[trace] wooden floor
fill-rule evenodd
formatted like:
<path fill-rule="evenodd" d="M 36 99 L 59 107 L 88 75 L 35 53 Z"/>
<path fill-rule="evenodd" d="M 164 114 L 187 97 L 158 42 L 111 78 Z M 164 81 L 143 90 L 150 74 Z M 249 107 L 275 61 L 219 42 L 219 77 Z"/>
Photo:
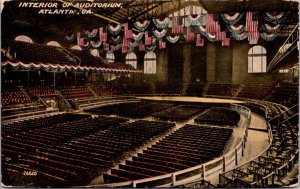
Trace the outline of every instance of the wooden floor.
<path fill-rule="evenodd" d="M 196 102 L 213 103 L 245 103 L 242 101 L 229 99 L 211 98 L 197 97 L 193 97 L 183 96 L 185 97 L 177 96 L 142 96 L 138 97 L 138 95 L 136 98 L 148 100 L 154 100 L 169 101 L 186 102 Z"/>

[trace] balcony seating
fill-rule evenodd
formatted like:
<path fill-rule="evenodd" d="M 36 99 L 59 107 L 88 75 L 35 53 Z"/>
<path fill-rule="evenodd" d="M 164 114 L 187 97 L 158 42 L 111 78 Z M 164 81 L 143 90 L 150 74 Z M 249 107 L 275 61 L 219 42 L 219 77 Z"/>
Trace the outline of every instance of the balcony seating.
<path fill-rule="evenodd" d="M 186 90 L 185 94 L 183 95 L 190 96 L 195 96 L 199 97 L 202 96 L 204 85 L 205 84 L 199 83 L 188 83 L 186 87 L 187 87 Z"/>
<path fill-rule="evenodd" d="M 277 103 L 284 105 L 288 107 L 291 107 L 297 104 L 298 104 L 299 91 L 298 84 L 299 83 L 284 83 L 279 86 L 280 87 L 275 88 L 274 93 L 273 93 L 268 97 L 265 100 L 271 101 Z"/>
<path fill-rule="evenodd" d="M 276 187 L 275 180 L 279 181 L 287 175 L 287 173 L 291 171 L 298 160 L 299 153 L 298 144 L 298 130 L 299 132 L 298 124 L 299 122 L 297 113 L 296 115 L 290 118 L 291 119 L 286 119 L 282 117 L 277 117 L 270 121 L 270 128 L 272 132 L 272 142 L 268 150 L 258 157 L 254 159 L 250 162 L 243 165 L 233 170 L 221 175 L 222 180 L 227 180 L 221 183 L 220 187 L 224 186 L 221 184 L 231 183 L 225 186 L 233 188 L 248 187 Z"/>
<path fill-rule="evenodd" d="M 27 88 L 29 95 L 30 95 L 35 98 L 39 97 L 43 98 L 47 98 L 56 97 L 58 95 L 54 89 L 53 87 L 45 86 L 33 86 L 35 87 L 31 87 Z"/>
<path fill-rule="evenodd" d="M 274 86 L 273 84 L 246 84 L 240 92 L 239 91 L 238 97 L 254 99 L 263 99 L 272 93 Z"/>
<path fill-rule="evenodd" d="M 72 99 L 87 98 L 94 97 L 93 93 L 89 90 L 87 86 L 82 85 L 72 86 L 66 85 L 62 85 L 58 87 L 58 89 L 61 93 L 66 99 Z"/>
<path fill-rule="evenodd" d="M 81 63 L 80 66 L 88 66 L 99 67 L 106 68 L 107 66 L 100 58 L 95 56 L 91 55 L 90 51 L 84 50 L 69 49 L 67 50 L 76 56 L 81 59 Z"/>
<path fill-rule="evenodd" d="M 1 92 L 1 102 L 2 106 L 12 105 L 19 104 L 31 103 L 32 101 L 32 100 L 26 97 L 21 90 L 17 87 L 8 87 L 3 86 Z"/>
<path fill-rule="evenodd" d="M 3 46 L 6 47 L 11 47 L 9 48 L 15 52 L 16 52 L 16 59 L 25 63 L 28 62 L 40 62 L 45 63 L 71 65 L 75 65 L 75 62 L 74 62 L 68 58 L 65 54 L 56 47 L 55 46 L 51 46 L 40 44 L 30 43 L 19 41 L 8 40 L 4 40 L 3 42 Z"/>
<path fill-rule="evenodd" d="M 210 83 L 207 90 L 206 95 L 210 95 L 223 96 L 230 96 L 230 97 L 234 96 L 238 89 L 239 89 L 240 85 L 238 84 L 222 84 Z"/>

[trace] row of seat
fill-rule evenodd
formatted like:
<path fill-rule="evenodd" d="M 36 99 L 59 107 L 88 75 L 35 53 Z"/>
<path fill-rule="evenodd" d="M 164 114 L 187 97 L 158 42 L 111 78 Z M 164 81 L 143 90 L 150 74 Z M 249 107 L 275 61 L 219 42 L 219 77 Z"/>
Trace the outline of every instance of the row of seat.
<path fill-rule="evenodd" d="M 270 122 L 273 138 L 271 145 L 267 151 L 267 152 L 257 158 L 246 164 L 229 172 L 221 176 L 228 181 L 222 184 L 227 184 L 226 187 L 279 187 L 275 183 L 275 178 L 278 182 L 284 177 L 293 169 L 293 167 L 298 160 L 298 155 L 299 151 L 298 146 L 298 132 L 299 130 L 298 125 L 299 123 L 298 116 L 297 114 L 290 119 L 286 119 L 285 116 L 279 116 L 275 118 Z"/>
<path fill-rule="evenodd" d="M 87 98 L 94 97 L 93 93 L 89 90 L 87 86 L 82 85 L 72 86 L 64 85 L 66 86 L 59 86 L 58 88 L 61 93 L 66 99 L 83 98 Z"/>
<path fill-rule="evenodd" d="M 242 90 L 238 93 L 238 97 L 254 99 L 263 99 L 272 93 L 274 86 L 273 84 L 248 84 L 244 86 Z"/>
<path fill-rule="evenodd" d="M 122 158 L 127 153 L 134 150 L 155 136 L 163 133 L 173 128 L 175 125 L 170 123 L 160 122 L 140 121 L 129 123 L 124 123 L 129 120 L 123 118 L 99 116 L 92 118 L 90 117 L 70 122 L 55 124 L 50 124 L 47 126 L 30 130 L 26 132 L 18 132 L 15 134 L 7 135 L 2 138 L 2 157 L 4 160 L 3 168 L 7 173 L 5 181 L 10 180 L 10 171 L 17 167 L 24 170 L 28 169 L 34 171 L 34 170 L 43 175 L 48 175 L 49 179 L 56 178 L 50 186 L 73 186 L 77 184 L 86 184 L 94 178 L 101 172 L 110 168 Z M 33 186 L 45 186 L 44 180 L 36 180 Z M 20 181 L 16 180 L 11 180 L 15 184 Z"/>
<path fill-rule="evenodd" d="M 207 107 L 205 106 L 180 105 L 172 108 L 167 109 L 163 111 L 152 114 L 152 116 L 163 120 L 170 120 L 175 121 L 186 120 L 190 118 L 194 115 L 202 111 Z"/>
<path fill-rule="evenodd" d="M 87 110 L 86 111 L 91 113 L 98 114 L 104 114 L 108 115 L 115 114 L 122 116 L 134 118 L 140 118 L 144 117 L 149 116 L 154 113 L 157 112 L 164 110 L 173 106 L 173 104 L 169 103 L 150 102 L 146 101 L 140 101 L 142 102 L 128 103 L 116 104 L 102 107 L 98 107 Z"/>
<path fill-rule="evenodd" d="M 206 95 L 210 95 L 227 96 L 234 96 L 238 89 L 240 88 L 240 84 L 222 84 L 210 83 L 207 90 Z"/>
<path fill-rule="evenodd" d="M 112 169 L 110 174 L 104 174 L 104 179 L 106 183 L 110 183 L 126 181 L 147 178 L 177 171 L 201 164 L 221 155 L 230 138 L 232 133 L 232 129 L 215 128 L 211 127 L 191 125 L 185 125 L 185 126 L 176 131 L 145 150 L 132 157 L 132 160 L 126 160 L 124 165 L 120 163 L 118 169 Z"/>
<path fill-rule="evenodd" d="M 53 87 L 45 86 L 35 86 L 27 88 L 29 95 L 32 95 L 30 96 L 37 98 L 35 97 L 47 98 L 56 97 L 58 95 L 56 91 L 55 91 Z"/>
<path fill-rule="evenodd" d="M 212 108 L 200 115 L 195 119 L 195 122 L 208 124 L 212 125 L 216 125 L 237 126 L 240 119 L 240 115 L 235 111 L 231 110 L 228 108 L 219 107 L 217 108 Z"/>
<path fill-rule="evenodd" d="M 299 91 L 298 83 L 284 83 L 279 86 L 280 87 L 275 88 L 275 91 L 270 96 L 266 98 L 266 100 L 278 103 L 284 105 L 288 107 L 291 107 L 298 103 Z"/>
<path fill-rule="evenodd" d="M 31 99 L 26 97 L 20 89 L 21 88 L 15 87 L 2 87 L 1 94 L 1 102 L 2 106 L 5 106 L 13 104 L 20 104 L 29 103 L 33 101 Z"/>
<path fill-rule="evenodd" d="M 50 125 L 54 125 L 67 122 L 70 122 L 90 117 L 90 115 L 81 114 L 65 113 L 63 114 L 59 114 L 40 118 L 30 119 L 22 121 L 12 123 L 8 124 L 2 124 L 1 130 L 2 136 L 4 136 L 18 133 L 34 129 L 46 127 Z"/>

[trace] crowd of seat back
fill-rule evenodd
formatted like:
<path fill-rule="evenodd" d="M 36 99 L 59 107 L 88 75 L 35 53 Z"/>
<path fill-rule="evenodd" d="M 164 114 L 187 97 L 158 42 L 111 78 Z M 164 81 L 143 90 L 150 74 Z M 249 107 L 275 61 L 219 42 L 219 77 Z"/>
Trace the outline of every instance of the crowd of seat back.
<path fill-rule="evenodd" d="M 134 118 L 142 118 L 148 116 L 149 116 L 154 113 L 157 112 L 164 110 L 173 106 L 173 104 L 167 103 L 152 102 L 144 101 L 140 101 L 142 102 L 127 103 L 115 104 L 107 106 L 93 108 L 85 111 L 95 114 L 99 114 L 110 115 L 116 114 L 122 116 Z"/>
<path fill-rule="evenodd" d="M 188 83 L 186 87 L 187 87 L 185 92 L 184 95 L 189 96 L 202 96 L 204 85 L 205 84 L 199 83 Z"/>
<path fill-rule="evenodd" d="M 282 83 L 280 86 L 275 89 L 274 93 L 270 94 L 272 95 L 268 97 L 264 100 L 270 101 L 284 105 L 288 107 L 291 107 L 298 103 L 299 92 L 298 83 Z"/>
<path fill-rule="evenodd" d="M 220 156 L 232 134 L 232 130 L 230 129 L 214 128 L 202 126 L 186 125 L 181 128 L 145 150 L 132 157 L 132 160 L 126 160 L 125 164 L 119 164 L 119 169 L 112 169 L 110 174 L 104 174 L 104 179 L 106 183 L 112 183 L 147 178 L 174 172 L 198 165 L 208 161 L 216 157 Z M 152 187 L 156 185 L 154 184 L 153 186 L 149 185 L 139 187 Z"/>
<path fill-rule="evenodd" d="M 12 105 L 19 104 L 31 103 L 32 101 L 31 99 L 26 97 L 22 91 L 21 91 L 19 87 L 14 87 L 2 86 L 1 93 L 1 102 L 2 106 Z"/>
<path fill-rule="evenodd" d="M 111 63 L 107 64 L 108 68 L 117 69 L 134 70 L 136 69 L 131 65 L 129 64 L 120 63 Z"/>
<path fill-rule="evenodd" d="M 213 83 L 209 83 L 208 88 L 206 94 L 207 95 L 225 96 L 230 96 L 230 97 L 234 96 L 237 91 L 240 87 L 240 84 L 221 84 Z"/>
<path fill-rule="evenodd" d="M 110 162 L 107 166 L 112 166 L 114 162 L 118 163 L 120 159 L 127 153 L 135 150 L 155 136 L 160 135 L 166 132 L 175 127 L 174 123 L 159 122 L 139 120 L 135 122 L 129 123 L 125 123 L 111 127 L 108 129 L 80 139 L 74 142 L 73 141 L 68 144 L 70 146 L 76 146 L 83 151 L 87 152 L 99 153 L 101 149 L 107 152 L 102 152 L 103 156 L 107 156 L 107 158 Z"/>
<path fill-rule="evenodd" d="M 58 89 L 61 93 L 66 99 L 70 99 L 85 98 L 94 97 L 94 96 L 92 92 L 87 86 L 83 85 L 69 86 L 71 85 L 62 85 L 58 86 Z"/>
<path fill-rule="evenodd" d="M 56 47 L 54 46 L 50 46 L 41 44 L 29 43 L 20 41 L 8 40 L 4 40 L 3 43 L 3 47 L 9 48 L 14 52 L 16 53 L 16 59 L 23 62 L 38 62 L 55 64 L 59 64 L 76 65 L 76 63 L 71 60 L 61 51 Z"/>
<path fill-rule="evenodd" d="M 274 86 L 273 84 L 246 84 L 243 88 L 238 94 L 238 97 L 254 99 L 263 99 L 272 93 Z"/>
<path fill-rule="evenodd" d="M 69 49 L 67 50 L 76 56 L 81 59 L 80 67 L 81 66 L 86 66 L 101 67 L 106 68 L 107 66 L 100 58 L 95 56 L 91 55 L 90 51 L 86 50 L 79 50 L 73 49 Z"/>
<path fill-rule="evenodd" d="M 98 85 L 93 85 L 92 89 L 93 89 L 95 93 L 99 96 L 110 96 L 115 94 L 115 91 L 111 90 L 113 89 L 103 84 L 102 85 L 100 84 L 96 84 Z"/>
<path fill-rule="evenodd" d="M 48 125 L 54 125 L 70 121 L 74 121 L 85 118 L 90 117 L 89 115 L 79 114 L 66 113 L 64 114 L 60 114 L 39 118 L 29 119 L 27 120 L 16 122 L 8 124 L 2 124 L 1 128 L 1 132 L 2 136 L 4 136 L 14 134 L 21 132 L 26 132 L 26 131 L 38 128 L 44 127 Z"/>
<path fill-rule="evenodd" d="M 99 170 L 108 167 L 112 166 L 112 159 L 120 157 L 112 146 L 116 145 L 116 140 L 114 144 L 110 140 L 111 136 L 106 132 L 109 128 L 127 120 L 122 118 L 104 117 L 99 117 L 81 116 L 77 115 L 83 119 L 69 121 L 68 116 L 64 117 L 58 122 L 49 120 L 45 123 L 44 119 L 42 124 L 37 123 L 39 127 L 30 129 L 25 132 L 19 132 L 19 129 L 13 134 L 2 136 L 2 157 L 4 161 L 2 162 L 4 173 L 2 182 L 6 185 L 12 184 L 16 185 L 28 179 L 25 175 L 20 181 L 14 174 L 22 175 L 25 170 L 37 171 L 37 174 L 48 178 L 41 180 L 35 180 L 34 186 L 38 187 L 55 186 L 73 186 L 77 184 L 87 184 L 88 180 L 93 178 L 97 175 Z M 99 133 L 103 133 L 102 137 L 96 137 L 92 134 Z M 121 142 L 118 149 L 125 148 Z M 106 138 L 106 142 L 100 141 Z M 99 147 L 95 144 L 99 142 Z M 88 138 L 83 137 L 88 136 Z"/>
<path fill-rule="evenodd" d="M 179 106 L 173 107 L 160 112 L 159 112 L 152 114 L 152 116 L 163 120 L 178 121 L 188 120 L 189 119 L 196 114 L 202 111 L 207 108 L 205 106 L 201 106 L 185 105 L 181 105 Z"/>
<path fill-rule="evenodd" d="M 283 117 L 285 116 L 280 116 L 272 120 L 270 123 L 273 139 L 271 145 L 265 153 L 246 164 L 227 173 L 222 177 L 225 177 L 227 181 L 226 184 L 231 183 L 225 187 L 260 187 L 278 187 L 275 182 L 276 177 L 278 182 L 284 177 L 292 170 L 295 164 L 298 160 L 298 138 L 299 124 L 298 115 L 293 118 L 288 120 Z M 226 174 L 231 174 L 231 176 L 226 176 Z"/>
<path fill-rule="evenodd" d="M 37 97 L 46 98 L 56 97 L 58 95 L 54 88 L 55 87 L 45 86 L 32 86 L 27 88 L 28 94 L 32 96 L 32 97 L 36 99 Z"/>
<path fill-rule="evenodd" d="M 195 122 L 203 124 L 226 126 L 237 126 L 240 120 L 240 114 L 235 111 L 231 110 L 228 108 L 219 107 L 217 108 L 212 108 L 200 115 L 195 119 Z"/>
<path fill-rule="evenodd" d="M 183 84 L 181 83 L 171 83 L 169 84 L 162 84 L 156 85 L 156 93 L 166 95 L 180 95 L 181 91 L 182 87 L 183 89 Z"/>

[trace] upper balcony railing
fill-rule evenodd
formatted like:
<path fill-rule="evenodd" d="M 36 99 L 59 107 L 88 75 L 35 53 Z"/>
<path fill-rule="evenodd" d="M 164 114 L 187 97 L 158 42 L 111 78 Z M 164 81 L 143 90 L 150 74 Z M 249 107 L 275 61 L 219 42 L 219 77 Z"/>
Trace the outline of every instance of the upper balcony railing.
<path fill-rule="evenodd" d="M 280 48 L 274 57 L 271 61 L 267 68 L 267 70 L 268 72 L 274 69 L 279 62 L 283 59 L 295 49 L 296 49 L 299 44 L 298 45 L 299 37 L 299 24 L 298 24 L 291 33 L 286 40 L 282 46 L 282 48 Z"/>

